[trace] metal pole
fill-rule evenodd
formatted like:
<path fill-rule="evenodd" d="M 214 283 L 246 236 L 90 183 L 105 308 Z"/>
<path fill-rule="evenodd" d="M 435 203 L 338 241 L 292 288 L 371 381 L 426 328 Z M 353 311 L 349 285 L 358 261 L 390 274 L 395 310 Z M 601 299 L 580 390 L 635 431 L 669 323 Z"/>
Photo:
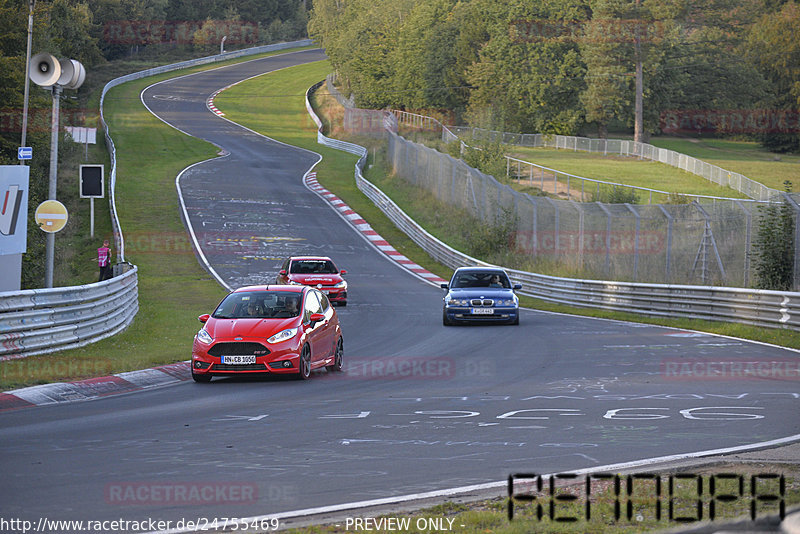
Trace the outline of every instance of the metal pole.
<path fill-rule="evenodd" d="M 32 41 L 33 15 L 35 4 L 35 0 L 29 0 L 29 16 L 28 21 L 27 46 L 25 68 L 24 96 L 22 129 L 21 140 L 21 146 L 26 146 L 26 141 L 28 114 L 29 91 L 30 77 L 30 64 Z M 25 165 L 25 160 L 20 160 L 19 165 Z"/>
<path fill-rule="evenodd" d="M 93 240 L 94 236 L 94 197 L 90 197 L 90 236 Z"/>
<path fill-rule="evenodd" d="M 60 96 L 62 88 L 58 85 L 52 86 L 52 97 L 53 101 L 52 105 L 51 128 L 51 146 L 48 200 L 56 200 L 57 182 L 57 169 L 59 126 Z M 54 233 L 48 233 L 46 237 L 46 255 L 45 288 L 53 288 L 54 252 Z"/>

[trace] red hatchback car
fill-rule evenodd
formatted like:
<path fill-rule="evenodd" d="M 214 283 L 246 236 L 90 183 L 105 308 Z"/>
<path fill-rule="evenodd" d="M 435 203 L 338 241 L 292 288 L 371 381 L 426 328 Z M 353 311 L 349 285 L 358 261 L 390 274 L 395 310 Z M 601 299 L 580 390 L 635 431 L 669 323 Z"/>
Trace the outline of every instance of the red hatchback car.
<path fill-rule="evenodd" d="M 270 286 L 243 287 L 227 295 L 212 314 L 201 315 L 199 319 L 204 325 L 194 338 L 191 366 L 193 379 L 198 382 L 209 382 L 213 376 L 224 376 L 262 373 L 280 375 L 293 375 L 301 379 L 309 379 L 312 370 L 325 367 L 332 372 L 342 371 L 343 337 L 336 312 L 323 292 L 306 286 Z"/>
<path fill-rule="evenodd" d="M 276 279 L 276 284 L 294 284 L 311 286 L 323 291 L 329 298 L 332 303 L 343 306 L 347 306 L 347 283 L 342 277 L 347 271 L 338 269 L 329 257 L 315 256 L 289 257 L 285 260 Z"/>

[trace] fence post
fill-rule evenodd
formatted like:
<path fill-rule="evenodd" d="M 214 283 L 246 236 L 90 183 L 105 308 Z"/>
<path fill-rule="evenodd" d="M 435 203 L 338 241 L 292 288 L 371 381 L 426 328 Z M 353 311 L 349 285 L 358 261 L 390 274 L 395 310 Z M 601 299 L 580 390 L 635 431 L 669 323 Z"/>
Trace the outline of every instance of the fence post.
<path fill-rule="evenodd" d="M 662 204 L 657 204 L 668 221 L 667 236 L 667 243 L 665 267 L 665 274 L 666 278 L 665 281 L 667 284 L 671 283 L 671 249 L 672 243 L 673 223 L 674 219 L 670 213 L 666 210 Z"/>
<path fill-rule="evenodd" d="M 752 225 L 752 214 L 744 205 L 740 200 L 734 200 L 735 204 L 745 213 L 746 219 L 745 248 L 744 252 L 743 279 L 743 287 L 749 287 L 750 256 L 751 245 Z"/>
<path fill-rule="evenodd" d="M 538 252 L 538 237 L 537 233 L 538 225 L 538 216 L 537 209 L 538 205 L 535 197 L 528 197 L 533 207 L 532 228 L 533 236 L 532 234 L 533 250 L 535 256 Z"/>
<path fill-rule="evenodd" d="M 597 205 L 603 210 L 607 217 L 606 226 L 606 232 L 605 241 L 606 249 L 604 267 L 604 271 L 606 276 L 608 276 L 610 271 L 610 251 L 611 229 L 611 223 L 612 215 L 610 211 L 608 210 L 604 204 L 598 201 Z"/>
<path fill-rule="evenodd" d="M 629 203 L 625 203 L 625 206 L 634 214 L 636 221 L 635 229 L 634 252 L 634 269 L 633 278 L 635 282 L 638 278 L 639 247 L 640 223 L 640 215 Z"/>
<path fill-rule="evenodd" d="M 559 251 L 560 247 L 559 224 L 559 211 L 558 204 L 552 199 L 548 197 L 544 197 L 553 206 L 554 210 L 554 258 L 558 258 Z"/>
<path fill-rule="evenodd" d="M 581 269 L 585 268 L 584 267 L 584 222 L 585 224 L 584 210 L 577 201 L 570 201 L 578 213 L 579 217 L 579 228 L 578 235 L 579 241 L 578 245 L 579 263 Z"/>

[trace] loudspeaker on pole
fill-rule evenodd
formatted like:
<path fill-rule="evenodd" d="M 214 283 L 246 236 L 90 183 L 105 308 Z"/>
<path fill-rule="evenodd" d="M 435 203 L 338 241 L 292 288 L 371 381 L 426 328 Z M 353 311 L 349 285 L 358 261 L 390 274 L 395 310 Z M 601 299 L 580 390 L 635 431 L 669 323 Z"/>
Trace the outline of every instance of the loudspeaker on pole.
<path fill-rule="evenodd" d="M 85 79 L 86 73 L 84 66 L 79 61 L 72 59 L 62 59 L 58 62 L 60 63 L 61 74 L 56 83 L 67 89 L 77 89 L 81 86 Z"/>
<path fill-rule="evenodd" d="M 61 64 L 53 55 L 43 52 L 32 57 L 30 61 L 30 80 L 39 85 L 45 87 L 49 87 L 54 85 L 58 82 L 61 75 Z"/>

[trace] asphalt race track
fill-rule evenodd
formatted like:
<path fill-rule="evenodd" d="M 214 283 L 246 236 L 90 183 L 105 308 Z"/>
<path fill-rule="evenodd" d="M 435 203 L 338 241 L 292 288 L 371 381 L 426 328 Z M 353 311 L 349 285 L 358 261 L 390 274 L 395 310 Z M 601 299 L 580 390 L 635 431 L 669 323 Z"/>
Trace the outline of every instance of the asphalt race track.
<path fill-rule="evenodd" d="M 155 115 L 183 131 L 217 144 L 227 155 L 191 167 L 179 179 L 190 222 L 213 269 L 231 286 L 273 281 L 281 260 L 291 253 L 327 254 L 348 271 L 349 305 L 339 310 L 344 332 L 346 374 L 315 373 L 311 381 L 216 379 L 207 385 L 193 382 L 93 401 L 16 410 L 0 414 L 2 490 L 0 496 L 0 516 L 28 519 L 186 519 L 253 516 L 502 480 L 514 472 L 552 473 L 671 455 L 752 444 L 800 434 L 800 389 L 797 375 L 777 380 L 775 370 L 798 365 L 798 353 L 770 346 L 659 327 L 524 311 L 519 326 L 442 327 L 440 290 L 403 271 L 376 251 L 322 200 L 303 186 L 302 177 L 318 156 L 263 138 L 210 113 L 205 102 L 215 90 L 256 74 L 323 58 L 321 51 L 302 51 L 261 59 L 160 83 L 145 90 L 143 100 Z M 773 378 L 763 379 L 729 372 L 726 380 L 674 374 L 680 363 L 691 363 L 696 373 L 716 360 L 770 362 Z"/>

